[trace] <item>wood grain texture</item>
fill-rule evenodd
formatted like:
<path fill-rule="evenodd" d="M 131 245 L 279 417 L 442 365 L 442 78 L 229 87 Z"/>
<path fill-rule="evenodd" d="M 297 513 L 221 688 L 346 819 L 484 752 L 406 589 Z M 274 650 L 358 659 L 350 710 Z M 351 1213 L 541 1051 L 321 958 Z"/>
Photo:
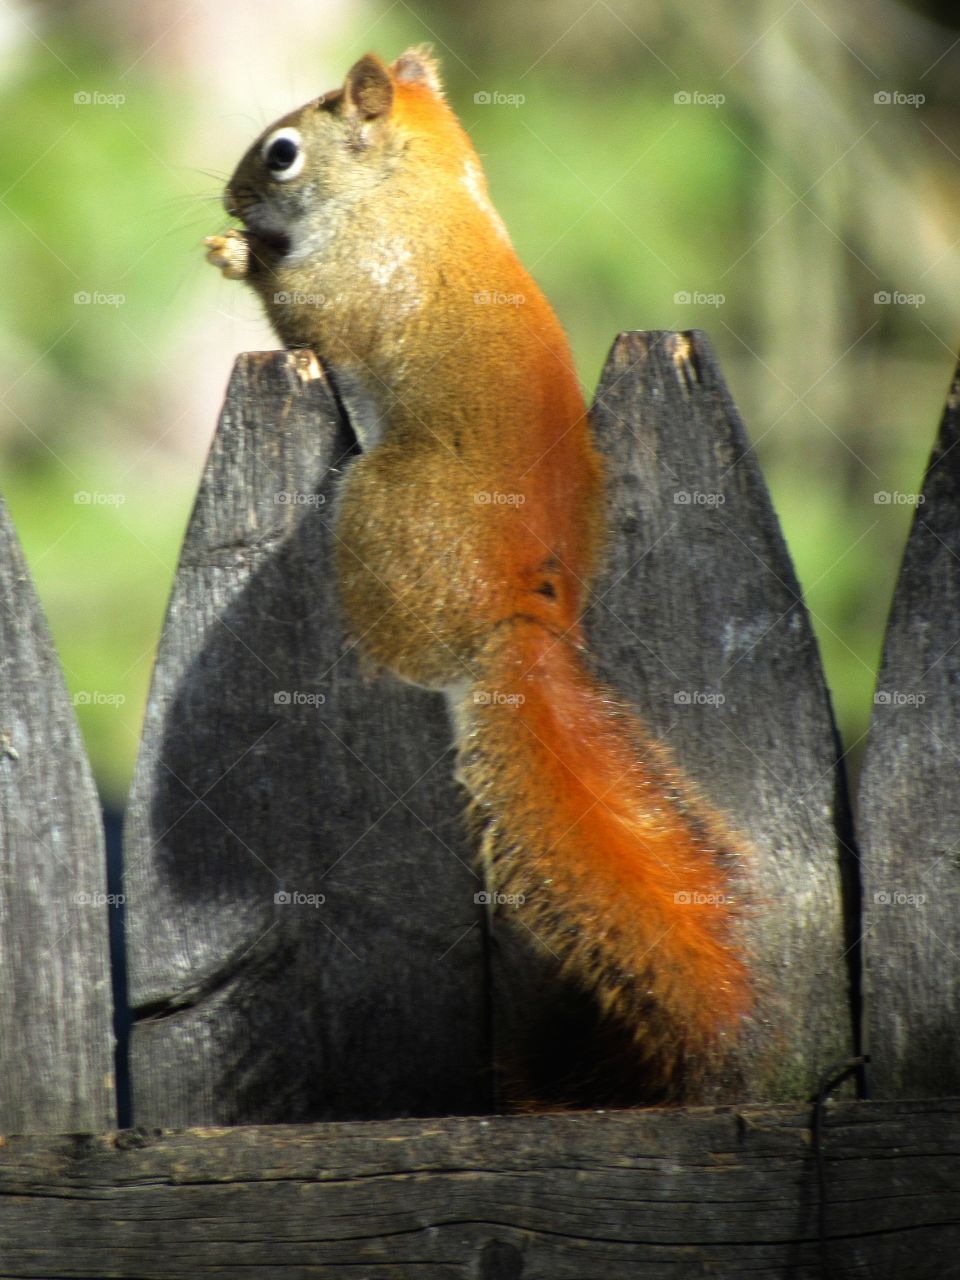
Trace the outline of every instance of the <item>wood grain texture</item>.
<path fill-rule="evenodd" d="M 599 444 L 608 461 L 609 548 L 587 624 L 601 677 L 632 704 L 657 740 L 666 746 L 708 802 L 728 815 L 752 848 L 742 863 L 747 903 L 740 935 L 757 983 L 754 1024 L 738 1052 L 740 1083 L 721 1083 L 713 1100 L 775 1101 L 810 1097 L 823 1073 L 850 1054 L 853 1044 L 848 947 L 857 935 L 846 791 L 830 704 L 809 617 L 755 456 L 705 335 L 650 332 L 622 335 L 613 346 L 592 406 Z"/>
<path fill-rule="evenodd" d="M 270 1122 L 484 1110 L 490 1100 L 482 906 L 462 824 L 463 797 L 454 785 L 444 703 L 438 696 L 362 674 L 341 629 L 331 562 L 336 469 L 351 448 L 329 388 L 311 354 L 277 352 L 239 357 L 186 537 L 154 674 L 126 830 L 126 877 L 131 1001 L 136 1019 L 130 1048 L 134 1122 L 160 1124 Z"/>
<path fill-rule="evenodd" d="M 960 1101 L 835 1105 L 827 1109 L 824 1145 L 826 1251 L 819 1244 L 818 1181 L 806 1107 L 781 1107 L 381 1122 L 12 1139 L 0 1146 L 0 1277 L 137 1277 L 141 1280 L 191 1280 L 204 1276 L 362 1277 L 366 1280 L 648 1280 L 700 1277 L 822 1280 L 824 1259 L 834 1280 L 910 1280 L 956 1275 L 960 1235 L 960 1183 L 956 1178 Z"/>
<path fill-rule="evenodd" d="M 112 1015 L 104 842 L 100 806 L 71 704 L 23 555 L 4 505 L 0 500 L 0 1132 L 55 1132 L 67 1129 L 102 1128 L 115 1124 Z"/>
<path fill-rule="evenodd" d="M 921 1097 L 960 1093 L 960 796 L 957 785 L 960 754 L 960 447 L 960 375 L 954 378 L 906 548 L 887 628 L 859 794 L 859 825 L 863 855 L 865 995 L 872 1084 L 877 1097 Z"/>

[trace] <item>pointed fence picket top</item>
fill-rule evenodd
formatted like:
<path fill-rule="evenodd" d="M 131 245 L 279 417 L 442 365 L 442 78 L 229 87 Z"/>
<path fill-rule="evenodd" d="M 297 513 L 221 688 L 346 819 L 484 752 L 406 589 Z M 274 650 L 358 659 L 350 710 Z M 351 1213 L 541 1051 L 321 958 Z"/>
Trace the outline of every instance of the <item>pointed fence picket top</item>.
<path fill-rule="evenodd" d="M 0 499 L 0 1082 L 0 1133 L 49 1133 L 110 1128 L 116 1123 L 113 1064 L 112 1013 L 105 850 L 100 806 L 71 704 L 19 543 Z"/>
<path fill-rule="evenodd" d="M 942 1097 L 960 1093 L 960 789 L 960 558 L 960 370 L 951 387 L 905 551 L 888 624 L 860 786 L 858 821 L 863 862 L 865 1006 L 872 1089 L 879 1098 Z"/>
<path fill-rule="evenodd" d="M 273 352 L 239 357 L 186 536 L 155 669 L 126 829 L 126 879 L 132 1031 L 131 1080 L 134 1123 L 153 1125 L 265 1122 L 481 1111 L 489 1107 L 488 1039 L 483 974 L 483 914 L 453 778 L 443 699 L 361 670 L 341 627 L 334 580 L 331 508 L 336 467 L 352 445 L 341 429 L 335 399 L 312 354 Z"/>
<path fill-rule="evenodd" d="M 744 861 L 746 896 L 743 936 L 757 982 L 754 1028 L 738 1055 L 738 1099 L 781 1100 L 810 1096 L 824 1072 L 850 1056 L 854 1043 L 849 945 L 857 937 L 849 812 L 838 742 L 815 637 L 759 466 L 708 341 L 702 333 L 640 332 L 621 335 L 607 360 L 592 409 L 599 444 L 607 459 L 610 548 L 587 628 L 601 674 L 632 703 L 657 739 L 667 746 L 706 799 L 729 817 L 754 848 Z"/>

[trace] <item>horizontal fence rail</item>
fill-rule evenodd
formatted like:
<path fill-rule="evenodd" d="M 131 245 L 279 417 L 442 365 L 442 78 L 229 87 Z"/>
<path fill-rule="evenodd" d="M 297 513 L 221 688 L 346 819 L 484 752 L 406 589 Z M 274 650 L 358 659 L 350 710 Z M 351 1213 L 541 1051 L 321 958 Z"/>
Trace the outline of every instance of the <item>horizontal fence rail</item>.
<path fill-rule="evenodd" d="M 960 1187 L 954 1171 L 960 1103 L 838 1103 L 826 1117 L 820 1163 L 809 1141 L 809 1109 L 792 1106 L 474 1119 L 417 1120 L 10 1140 L 0 1156 L 0 1209 L 6 1230 L 0 1249 L 0 1275 L 19 1277 L 139 1277 L 143 1280 L 195 1280 L 204 1276 L 339 1277 L 368 1280 L 533 1280 L 675 1280 L 679 1277 L 821 1280 L 825 1276 L 893 1280 L 947 1277 L 960 1245 Z M 827 1203 L 820 1210 L 821 1175 Z"/>

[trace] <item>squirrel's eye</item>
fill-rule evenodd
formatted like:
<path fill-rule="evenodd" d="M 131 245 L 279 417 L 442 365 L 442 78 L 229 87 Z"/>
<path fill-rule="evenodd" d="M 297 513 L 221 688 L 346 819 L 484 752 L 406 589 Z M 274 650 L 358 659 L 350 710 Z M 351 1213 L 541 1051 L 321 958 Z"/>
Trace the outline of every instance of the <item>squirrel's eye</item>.
<path fill-rule="evenodd" d="M 274 131 L 264 142 L 261 151 L 263 162 L 273 178 L 279 181 L 287 181 L 297 176 L 303 167 L 304 157 L 299 131 L 289 127 Z"/>

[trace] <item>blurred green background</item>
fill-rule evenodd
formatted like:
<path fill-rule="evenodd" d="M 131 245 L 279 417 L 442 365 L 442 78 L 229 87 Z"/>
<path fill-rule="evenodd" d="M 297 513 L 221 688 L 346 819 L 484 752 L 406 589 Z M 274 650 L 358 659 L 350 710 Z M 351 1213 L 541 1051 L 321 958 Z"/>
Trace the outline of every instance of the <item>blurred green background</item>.
<path fill-rule="evenodd" d="M 703 327 L 713 340 L 763 467 L 810 607 L 847 748 L 861 750 L 893 581 L 950 377 L 958 338 L 959 50 L 955 8 L 946 4 L 854 3 L 840 7 L 800 0 L 726 0 L 690 8 L 652 0 L 467 5 L 294 2 L 6 3 L 0 14 L 0 66 L 8 108 L 0 121 L 4 287 L 0 295 L 0 478 L 48 617 L 106 803 L 120 808 L 130 780 L 150 671 L 186 522 L 234 353 L 276 345 L 248 292 L 203 264 L 202 238 L 226 226 L 218 192 L 243 149 L 270 120 L 338 82 L 354 58 L 371 48 L 391 58 L 408 44 L 431 41 L 441 57 L 450 99 L 483 157 L 493 196 L 519 249 L 567 326 L 588 394 L 618 330 Z"/>

